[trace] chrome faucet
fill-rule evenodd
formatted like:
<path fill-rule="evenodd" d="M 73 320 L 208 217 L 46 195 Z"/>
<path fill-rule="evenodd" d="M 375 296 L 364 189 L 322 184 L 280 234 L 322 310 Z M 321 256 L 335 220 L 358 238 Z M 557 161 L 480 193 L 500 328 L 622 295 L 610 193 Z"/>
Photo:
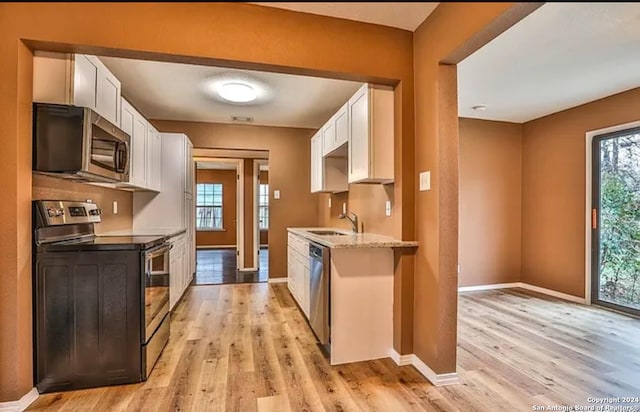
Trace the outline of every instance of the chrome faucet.
<path fill-rule="evenodd" d="M 359 232 L 358 227 L 358 217 L 355 213 L 351 212 L 350 212 L 346 214 L 345 213 L 341 213 L 338 217 L 340 219 L 345 219 L 349 220 L 352 225 L 352 229 L 354 233 L 358 233 Z"/>

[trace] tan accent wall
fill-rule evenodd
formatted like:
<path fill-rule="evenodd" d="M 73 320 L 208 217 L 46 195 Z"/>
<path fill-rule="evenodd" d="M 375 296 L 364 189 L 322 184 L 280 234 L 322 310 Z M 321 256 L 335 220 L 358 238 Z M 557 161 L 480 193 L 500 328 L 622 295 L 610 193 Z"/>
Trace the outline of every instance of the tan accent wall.
<path fill-rule="evenodd" d="M 32 196 L 34 200 L 45 200 L 49 199 L 58 200 L 64 200 L 85 201 L 90 198 L 102 211 L 102 222 L 95 225 L 95 229 L 98 234 L 111 231 L 128 230 L 132 229 L 132 221 L 133 213 L 132 202 L 133 198 L 131 192 L 96 186 L 83 183 L 79 183 L 37 174 L 33 174 L 33 181 Z M 118 201 L 118 214 L 113 214 L 113 201 Z"/>
<path fill-rule="evenodd" d="M 622 93 L 525 123 L 523 127 L 523 247 L 523 282 L 584 298 L 585 286 L 585 167 L 586 132 L 640 120 L 639 104 L 640 88 Z"/>
<path fill-rule="evenodd" d="M 236 177 L 237 173 L 235 170 L 220 170 L 198 169 L 196 172 L 196 183 L 221 183 L 223 186 L 222 190 L 223 196 L 223 231 L 214 231 L 200 230 L 196 232 L 196 246 L 223 246 L 236 245 L 236 218 L 237 212 L 236 208 L 237 194 L 237 181 Z"/>
<path fill-rule="evenodd" d="M 521 249 L 522 195 L 521 191 L 522 171 L 522 124 L 460 118 L 459 123 L 460 152 L 459 203 L 459 259 L 461 271 L 459 278 L 459 286 L 470 286 L 521 281 Z"/>
<path fill-rule="evenodd" d="M 307 129 L 254 126 L 191 122 L 152 121 L 158 130 L 169 132 L 185 132 L 196 148 L 203 148 L 268 150 L 269 154 L 270 216 L 270 230 L 269 236 L 270 248 L 269 259 L 270 277 L 279 277 L 286 276 L 287 242 L 287 227 L 317 226 L 317 196 L 310 193 L 310 137 L 315 131 Z M 273 190 L 281 190 L 281 199 L 277 200 L 273 198 Z M 252 180 L 245 180 L 245 190 L 252 190 Z M 249 234 L 252 243 L 253 232 L 245 225 L 245 233 Z M 245 215 L 245 222 L 251 222 L 252 215 Z M 249 242 L 246 235 L 245 239 L 246 247 L 254 247 Z M 249 166 L 253 168 L 253 160 L 248 160 Z M 245 174 L 247 171 L 247 163 L 245 163 Z"/>
<path fill-rule="evenodd" d="M 333 194 L 325 193 L 319 194 L 319 226 L 332 227 L 351 230 L 352 226 L 348 220 L 337 218 L 342 212 L 342 204 L 346 202 L 348 211 L 356 213 L 360 223 L 365 232 L 394 236 L 395 224 L 394 186 L 393 184 L 384 185 L 378 184 L 351 184 L 348 192 Z M 385 203 L 388 199 L 392 202 L 392 217 L 385 216 Z M 329 208 L 329 198 L 331 198 L 331 208 Z"/>

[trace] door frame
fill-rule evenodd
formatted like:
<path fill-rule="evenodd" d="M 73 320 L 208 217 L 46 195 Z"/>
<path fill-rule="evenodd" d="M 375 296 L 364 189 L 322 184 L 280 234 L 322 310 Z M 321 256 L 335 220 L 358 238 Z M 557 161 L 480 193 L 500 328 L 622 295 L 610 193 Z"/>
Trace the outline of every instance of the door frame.
<path fill-rule="evenodd" d="M 260 160 L 254 158 L 253 163 L 253 171 L 254 169 L 253 178 L 253 251 L 254 265 L 258 271 L 260 267 L 259 250 L 260 247 L 259 208 L 259 192 Z"/>
<path fill-rule="evenodd" d="M 194 156 L 194 165 L 198 162 L 202 163 L 211 162 L 222 162 L 235 164 L 236 180 L 236 222 L 235 226 L 236 234 L 236 269 L 241 270 L 244 262 L 244 214 L 242 209 L 244 202 L 244 194 L 243 190 L 244 186 L 243 179 L 239 177 L 244 175 L 244 168 L 242 159 L 199 156 Z M 197 196 L 194 196 L 194 219 L 196 218 L 195 209 L 197 205 Z M 194 179 L 194 184 L 197 184 L 197 179 Z"/>
<path fill-rule="evenodd" d="M 585 137 L 585 234 L 585 304 L 592 305 L 592 301 L 593 257 L 592 223 L 593 193 L 593 143 L 594 137 L 640 127 L 640 120 L 613 126 L 594 130 L 586 132 Z M 618 308 L 612 308 L 603 305 L 603 307 L 628 313 Z"/>

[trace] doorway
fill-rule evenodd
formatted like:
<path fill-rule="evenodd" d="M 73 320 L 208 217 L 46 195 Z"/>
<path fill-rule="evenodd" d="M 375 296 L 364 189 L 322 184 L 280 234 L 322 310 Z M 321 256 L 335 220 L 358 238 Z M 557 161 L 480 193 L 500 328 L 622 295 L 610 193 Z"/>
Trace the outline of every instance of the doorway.
<path fill-rule="evenodd" d="M 208 150 L 195 157 L 197 170 L 196 177 L 196 191 L 197 195 L 195 216 L 196 236 L 196 271 L 193 284 L 200 285 L 267 282 L 269 277 L 268 231 L 269 225 L 268 152 L 258 151 L 251 153 L 244 151 L 234 151 Z M 209 157 L 214 153 L 232 157 Z"/>
<path fill-rule="evenodd" d="M 640 316 L 640 128 L 632 128 L 624 130 L 598 135 L 593 138 L 592 145 L 592 272 L 591 303 Z"/>

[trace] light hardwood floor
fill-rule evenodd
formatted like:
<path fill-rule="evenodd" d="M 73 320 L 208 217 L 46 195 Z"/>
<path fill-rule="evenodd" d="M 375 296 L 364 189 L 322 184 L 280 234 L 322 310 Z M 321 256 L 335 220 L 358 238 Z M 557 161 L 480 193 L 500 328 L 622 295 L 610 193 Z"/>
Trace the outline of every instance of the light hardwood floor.
<path fill-rule="evenodd" d="M 458 366 L 462 384 L 437 388 L 431 385 L 411 366 L 398 367 L 389 359 L 331 367 L 316 346 L 313 336 L 284 284 L 244 284 L 190 287 L 173 317 L 171 339 L 150 379 L 142 384 L 42 395 L 29 410 L 90 411 L 239 411 L 243 412 L 306 411 L 531 411 L 533 405 L 588 405 L 587 397 L 640 395 L 640 321 L 603 310 L 577 305 L 519 290 L 465 293 L 460 296 Z"/>

